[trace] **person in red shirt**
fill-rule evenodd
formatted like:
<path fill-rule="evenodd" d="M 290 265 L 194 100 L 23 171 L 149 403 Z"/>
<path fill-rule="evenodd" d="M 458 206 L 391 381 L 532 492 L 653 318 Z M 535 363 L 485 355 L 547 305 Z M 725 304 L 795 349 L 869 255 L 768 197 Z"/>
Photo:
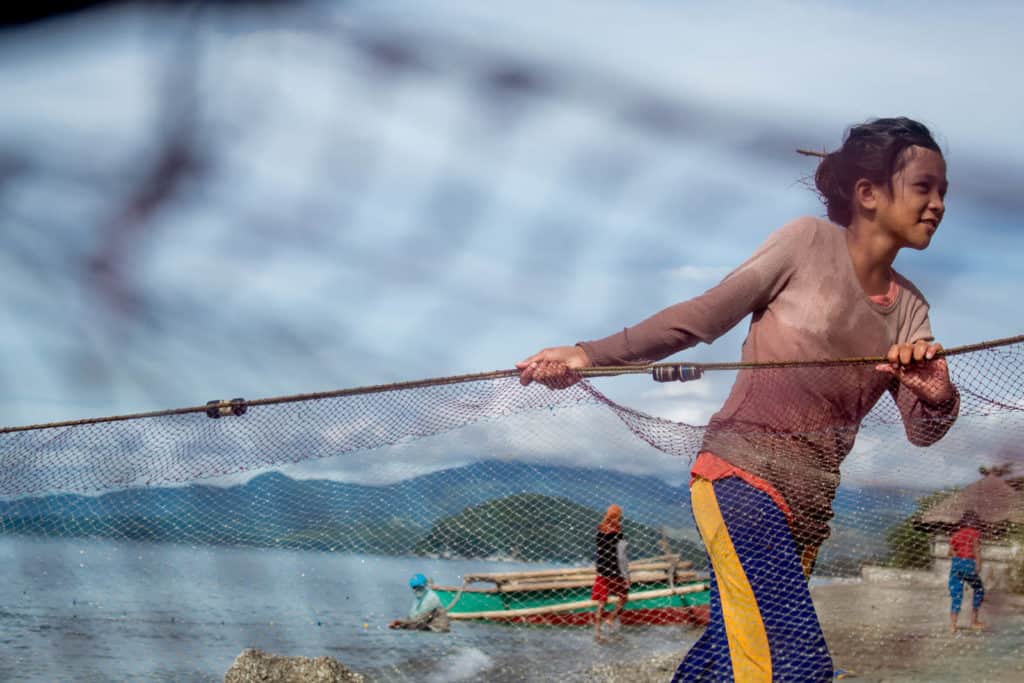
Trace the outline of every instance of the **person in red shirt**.
<path fill-rule="evenodd" d="M 982 629 L 983 625 L 979 618 L 979 610 L 984 598 L 984 588 L 981 578 L 980 520 L 974 510 L 968 510 L 963 516 L 958 529 L 951 535 L 949 552 L 951 559 L 951 564 L 948 584 L 951 597 L 951 615 L 950 632 L 955 633 L 962 602 L 965 582 L 971 586 L 973 592 L 971 629 Z"/>

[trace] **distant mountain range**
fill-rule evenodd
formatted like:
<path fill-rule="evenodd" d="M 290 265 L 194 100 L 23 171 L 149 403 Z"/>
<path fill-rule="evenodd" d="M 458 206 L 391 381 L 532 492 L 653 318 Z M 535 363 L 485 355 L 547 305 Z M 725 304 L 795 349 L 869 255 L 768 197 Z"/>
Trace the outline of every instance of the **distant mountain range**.
<path fill-rule="evenodd" d="M 695 539 L 687 486 L 672 486 L 654 477 L 630 475 L 610 470 L 533 465 L 519 462 L 485 461 L 462 467 L 436 472 L 385 486 L 371 486 L 324 480 L 295 480 L 277 472 L 260 475 L 244 484 L 228 487 L 195 484 L 179 487 L 130 489 L 96 496 L 62 494 L 0 502 L 0 532 L 54 536 L 89 536 L 203 544 L 267 546 L 397 554 L 424 552 L 421 543 L 438 523 L 471 507 L 522 494 L 536 494 L 561 499 L 592 511 L 594 526 L 609 503 L 622 505 L 627 519 L 657 530 L 666 529 L 671 537 Z M 885 530 L 912 513 L 917 495 L 883 489 L 841 488 L 836 500 L 835 542 L 825 546 L 823 562 L 883 553 Z"/>

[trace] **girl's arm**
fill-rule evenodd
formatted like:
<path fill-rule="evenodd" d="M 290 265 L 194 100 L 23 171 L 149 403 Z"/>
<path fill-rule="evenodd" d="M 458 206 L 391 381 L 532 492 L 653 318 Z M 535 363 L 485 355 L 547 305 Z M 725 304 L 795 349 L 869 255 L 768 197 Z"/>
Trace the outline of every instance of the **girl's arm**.
<path fill-rule="evenodd" d="M 943 348 L 938 344 L 924 339 L 911 343 L 893 345 L 887 355 L 889 363 L 878 366 L 879 370 L 892 374 L 894 379 L 889 389 L 900 411 L 909 441 L 918 446 L 928 446 L 940 440 L 949 430 L 958 416 L 960 403 L 959 393 L 950 380 L 946 360 L 935 355 Z"/>
<path fill-rule="evenodd" d="M 516 364 L 523 384 L 538 381 L 553 388 L 565 388 L 579 379 L 571 370 L 593 365 L 600 366 L 652 363 L 700 342 L 710 343 L 727 332 L 751 313 L 766 308 L 784 287 L 811 240 L 814 221 L 797 220 L 774 232 L 749 259 L 724 278 L 719 284 L 697 297 L 668 307 L 637 324 L 600 340 L 546 349 Z"/>

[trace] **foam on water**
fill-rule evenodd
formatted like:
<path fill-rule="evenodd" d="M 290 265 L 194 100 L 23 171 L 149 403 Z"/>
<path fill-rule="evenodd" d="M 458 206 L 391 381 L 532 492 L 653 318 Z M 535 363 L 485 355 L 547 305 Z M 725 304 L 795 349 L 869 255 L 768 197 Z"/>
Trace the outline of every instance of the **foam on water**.
<path fill-rule="evenodd" d="M 493 665 L 493 659 L 478 648 L 460 648 L 446 658 L 443 670 L 427 678 L 428 683 L 447 683 L 452 682 L 478 680 L 479 675 Z"/>

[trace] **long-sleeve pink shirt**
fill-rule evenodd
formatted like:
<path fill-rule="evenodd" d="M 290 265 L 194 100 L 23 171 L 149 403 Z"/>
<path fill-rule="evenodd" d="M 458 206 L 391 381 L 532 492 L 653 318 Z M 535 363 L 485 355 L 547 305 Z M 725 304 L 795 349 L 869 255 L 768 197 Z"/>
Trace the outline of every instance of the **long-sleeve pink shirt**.
<path fill-rule="evenodd" d="M 893 344 L 933 339 L 926 300 L 911 282 L 896 272 L 898 294 L 889 305 L 878 304 L 866 295 L 853 268 L 847 246 L 845 229 L 821 219 L 803 216 L 774 231 L 748 260 L 702 295 L 669 307 L 636 325 L 600 340 L 580 343 L 595 366 L 654 362 L 699 342 L 711 343 L 750 314 L 754 314 L 742 350 L 742 361 L 807 361 L 884 355 Z M 868 365 L 739 370 L 729 398 L 709 422 L 702 448 L 766 481 L 780 493 L 793 512 L 793 532 L 801 544 L 817 544 L 826 538 L 841 462 L 851 450 L 861 421 L 887 389 L 893 394 L 911 442 L 924 447 L 940 439 L 950 427 L 959 409 L 959 397 L 942 405 L 929 405 L 891 376 Z"/>

